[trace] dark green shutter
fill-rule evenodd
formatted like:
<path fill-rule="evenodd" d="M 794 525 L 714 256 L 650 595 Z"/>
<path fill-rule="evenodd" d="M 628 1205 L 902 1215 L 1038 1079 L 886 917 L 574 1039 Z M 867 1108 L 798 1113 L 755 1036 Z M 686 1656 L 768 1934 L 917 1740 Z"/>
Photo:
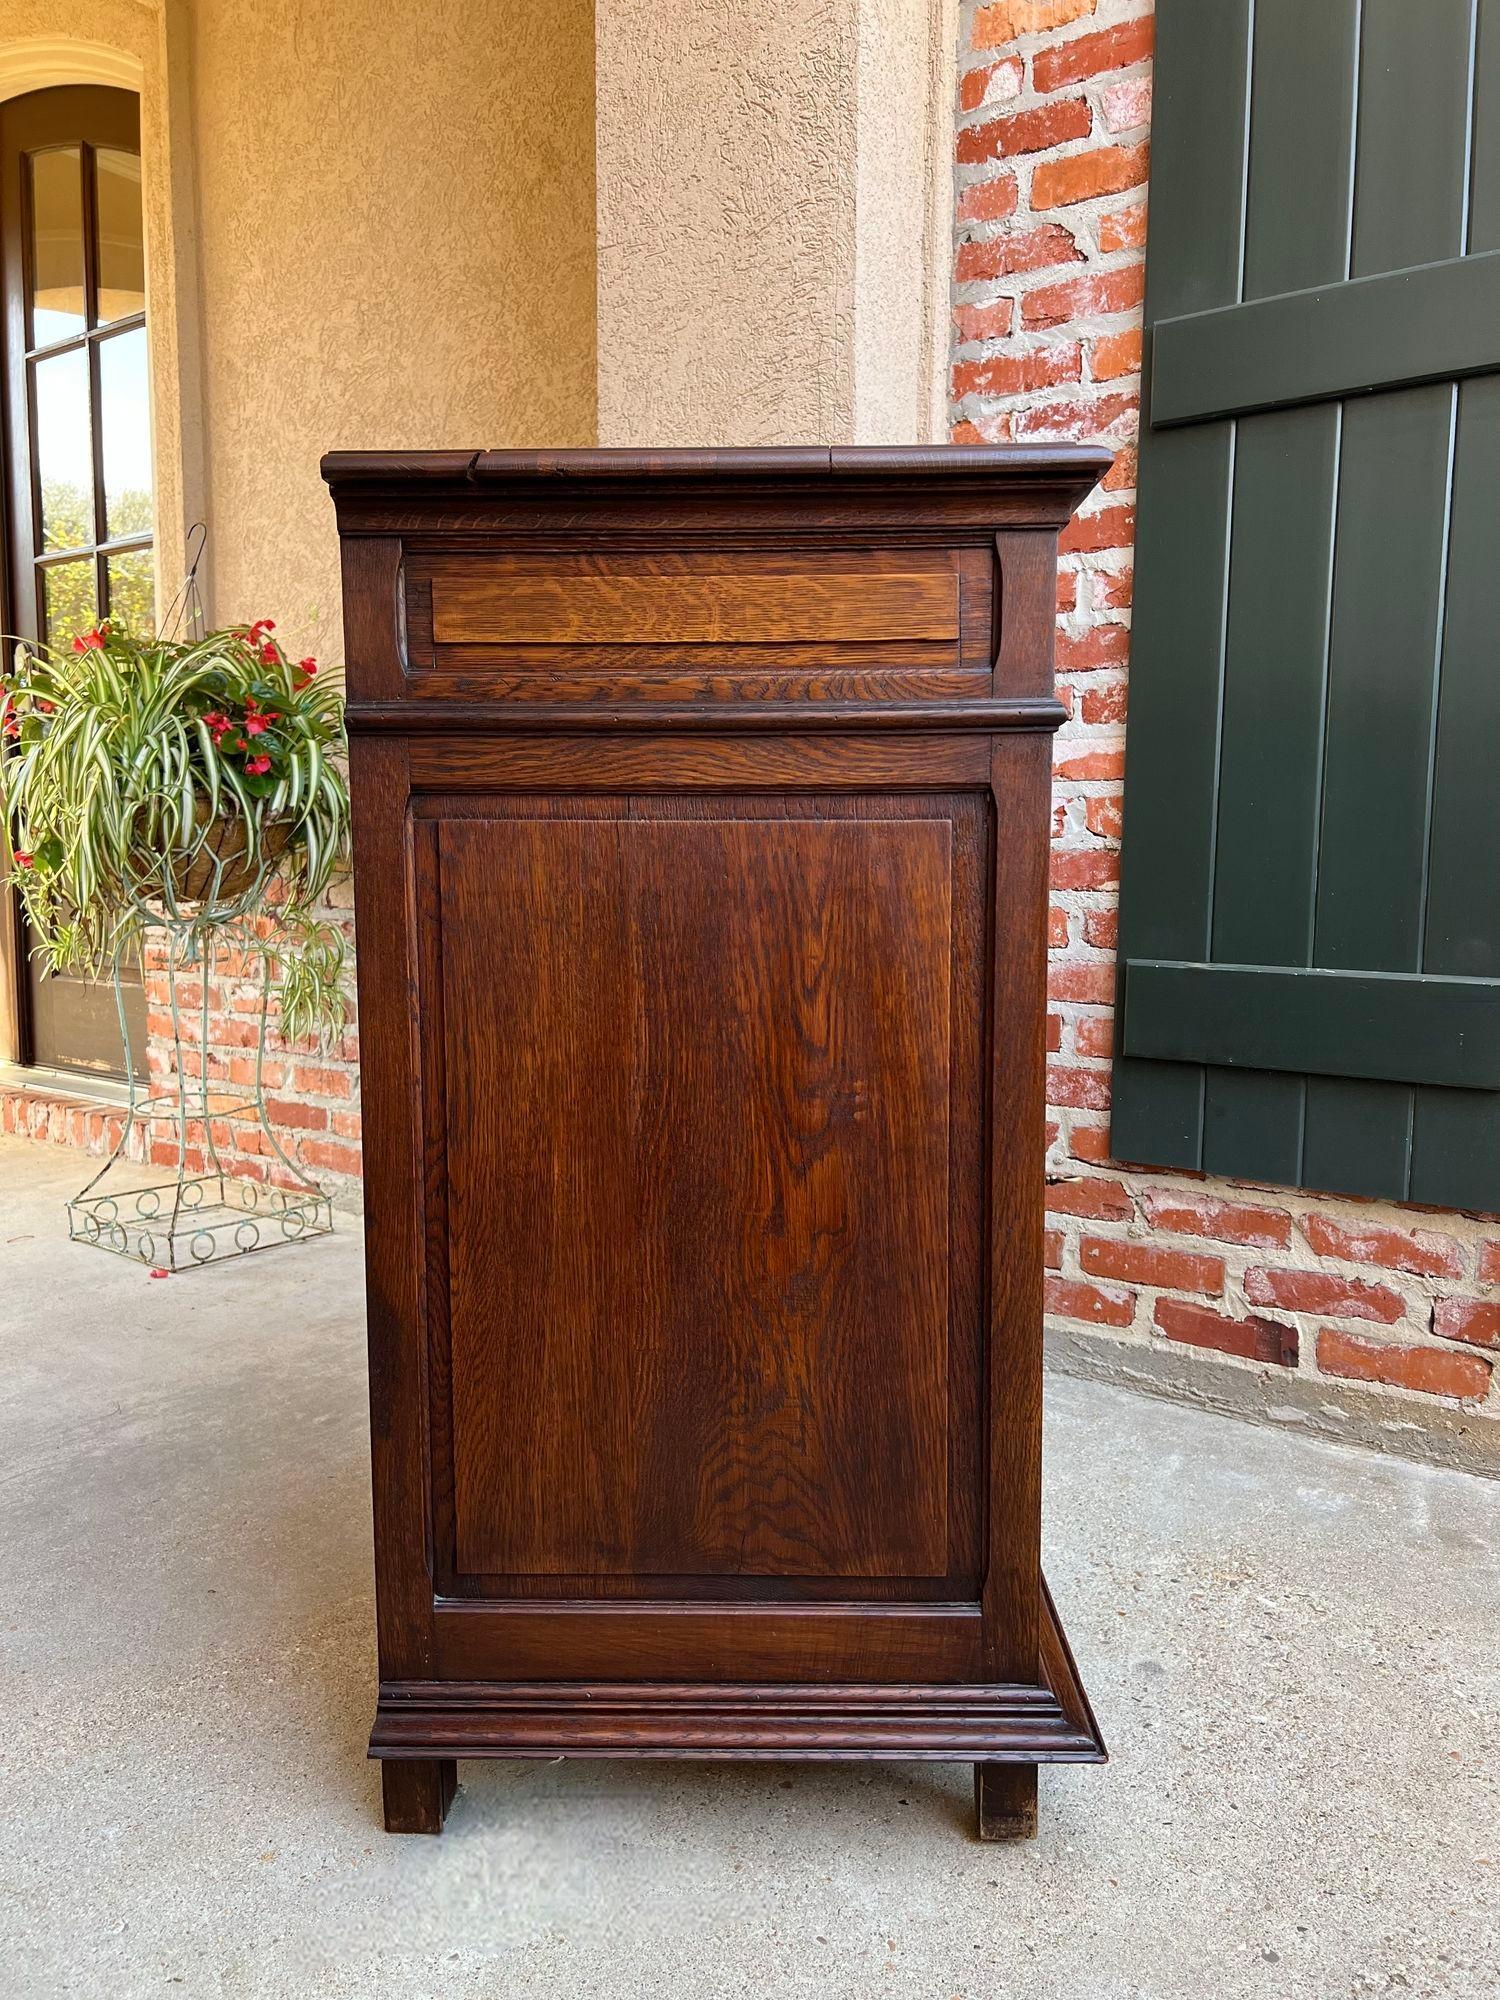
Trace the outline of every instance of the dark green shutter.
<path fill-rule="evenodd" d="M 1500 0 L 1158 0 L 1136 587 L 1126 774 L 1113 1153 L 1129 1161 L 1453 1207 L 1500 1209 L 1500 170 Z"/>

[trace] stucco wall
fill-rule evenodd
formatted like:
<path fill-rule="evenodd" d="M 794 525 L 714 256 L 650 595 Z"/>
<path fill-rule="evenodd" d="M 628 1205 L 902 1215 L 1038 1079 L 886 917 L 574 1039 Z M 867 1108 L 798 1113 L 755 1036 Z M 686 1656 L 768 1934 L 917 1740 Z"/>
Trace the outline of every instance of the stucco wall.
<path fill-rule="evenodd" d="M 613 445 L 735 445 L 926 440 L 944 435 L 940 391 L 946 333 L 952 0 L 599 0 L 597 30 L 600 441 Z"/>
<path fill-rule="evenodd" d="M 215 617 L 275 616 L 295 646 L 338 651 L 338 589 L 333 514 L 316 468 L 326 448 L 587 444 L 595 438 L 593 10 L 590 0 L 339 0 L 195 0 L 189 16 L 202 325 L 202 402 Z"/>

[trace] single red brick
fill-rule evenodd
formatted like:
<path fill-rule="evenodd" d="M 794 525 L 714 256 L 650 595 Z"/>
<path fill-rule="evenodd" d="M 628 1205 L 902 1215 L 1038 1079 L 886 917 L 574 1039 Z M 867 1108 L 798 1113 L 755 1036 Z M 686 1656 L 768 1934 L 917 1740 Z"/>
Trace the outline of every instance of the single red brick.
<path fill-rule="evenodd" d="M 1047 1052 L 1056 1053 L 1060 1051 L 1062 1042 L 1062 1020 L 1060 1014 L 1049 1012 L 1046 1022 L 1046 1034 L 1045 1043 Z"/>
<path fill-rule="evenodd" d="M 1125 392 L 1030 403 L 1017 411 L 1015 429 L 1017 437 L 1054 440 L 1096 441 L 1113 426 L 1128 419 L 1133 426 L 1138 414 L 1139 396 L 1135 387 Z"/>
<path fill-rule="evenodd" d="M 1479 1245 L 1478 1274 L 1481 1282 L 1500 1283 L 1500 1240 L 1486 1240 Z"/>
<path fill-rule="evenodd" d="M 1052 1064 L 1047 1068 L 1047 1101 L 1054 1106 L 1100 1110 L 1107 1109 L 1110 1101 L 1110 1075 L 1107 1069 L 1088 1069 Z"/>
<path fill-rule="evenodd" d="M 1063 99 L 1032 109 L 958 130 L 955 155 L 960 164 L 974 164 L 990 159 L 1008 157 L 1050 150 L 1060 145 L 1089 136 L 1092 129 L 1092 111 L 1084 97 Z"/>
<path fill-rule="evenodd" d="M 1291 1241 L 1292 1221 L 1287 1212 L 1250 1204 L 1238 1204 L 1203 1196 L 1173 1192 L 1149 1191 L 1143 1196 L 1147 1218 L 1165 1233 L 1201 1235 L 1227 1242 L 1269 1249 L 1287 1247 Z"/>
<path fill-rule="evenodd" d="M 1013 322 L 1015 301 L 1009 298 L 1002 298 L 981 306 L 961 304 L 954 309 L 954 320 L 957 342 L 962 343 L 1003 337 L 1010 333 Z"/>
<path fill-rule="evenodd" d="M 1070 613 L 1076 608 L 1078 595 L 1078 572 L 1059 568 L 1057 573 L 1056 608 L 1060 614 Z"/>
<path fill-rule="evenodd" d="M 1091 575 L 1092 599 L 1095 606 L 1101 608 L 1130 608 L 1133 596 L 1133 568 L 1127 567 L 1118 571 L 1095 570 Z"/>
<path fill-rule="evenodd" d="M 1134 1213 L 1132 1201 L 1123 1183 L 1117 1180 L 1092 1177 L 1080 1177 L 1048 1183 L 1046 1193 L 1047 1212 L 1111 1221 L 1131 1220 Z"/>
<path fill-rule="evenodd" d="M 1126 721 L 1128 702 L 1128 684 L 1122 676 L 1111 676 L 1090 682 L 1083 690 L 1079 712 L 1081 721 L 1089 725 L 1116 725 Z"/>
<path fill-rule="evenodd" d="M 1103 336 L 1091 341 L 1088 347 L 1090 376 L 1094 381 L 1103 382 L 1138 372 L 1142 362 L 1142 332 L 1140 328 L 1131 328 L 1119 333 Z"/>
<path fill-rule="evenodd" d="M 293 1071 L 293 1088 L 308 1095 L 341 1098 L 352 1096 L 353 1081 L 349 1071 L 324 1065 L 298 1064 Z"/>
<path fill-rule="evenodd" d="M 1047 93 L 1106 71 L 1123 69 L 1149 57 L 1153 47 L 1153 16 L 1148 13 L 1101 31 L 1056 43 L 1037 52 L 1033 59 L 1033 83 L 1037 93 Z"/>
<path fill-rule="evenodd" d="M 956 215 L 959 223 L 1004 221 L 1016 210 L 1018 199 L 1018 183 L 1013 172 L 1004 172 L 972 183 L 963 189 L 958 200 Z"/>
<path fill-rule="evenodd" d="M 1250 1360 L 1287 1367 L 1295 1367 L 1300 1349 L 1297 1329 L 1276 1321 L 1253 1317 L 1235 1321 L 1211 1309 L 1186 1301 L 1162 1298 L 1157 1301 L 1154 1311 L 1155 1323 L 1170 1341 L 1215 1349 Z"/>
<path fill-rule="evenodd" d="M 1069 923 L 1067 911 L 1054 905 L 1049 911 L 1049 948 L 1064 948 L 1069 943 Z"/>
<path fill-rule="evenodd" d="M 976 13 L 972 34 L 973 46 L 977 49 L 1000 46 L 1023 34 L 1033 33 L 1064 25 L 1095 11 L 1096 0 L 991 0 L 991 4 L 980 7 Z"/>
<path fill-rule="evenodd" d="M 1137 310 L 1143 299 L 1144 266 L 1137 262 L 1109 272 L 1096 272 L 1035 289 L 1022 298 L 1022 322 L 1028 328 L 1050 328 L 1096 314 L 1104 315 Z"/>
<path fill-rule="evenodd" d="M 1118 917 L 1117 907 L 1103 910 L 1091 910 L 1084 913 L 1084 939 L 1088 945 L 1097 949 L 1113 951 L 1117 947 Z"/>
<path fill-rule="evenodd" d="M 1403 1300 L 1389 1287 L 1320 1272 L 1257 1267 L 1245 1273 L 1245 1295 L 1252 1303 L 1277 1306 L 1290 1311 L 1321 1313 L 1393 1324 L 1403 1316 Z"/>
<path fill-rule="evenodd" d="M 1053 962 L 1049 967 L 1048 982 L 1049 995 L 1054 999 L 1088 1005 L 1109 1005 L 1114 998 L 1115 974 L 1113 963 L 1073 962 Z"/>
<path fill-rule="evenodd" d="M 1475 1345 L 1500 1347 L 1500 1303 L 1457 1297 L 1440 1300 L 1434 1310 L 1432 1325 L 1434 1333 L 1445 1338 L 1459 1340 Z"/>
<path fill-rule="evenodd" d="M 963 420 L 951 426 L 949 439 L 956 444 L 980 444 L 990 441 L 973 422 Z"/>
<path fill-rule="evenodd" d="M 1322 1256 L 1432 1276 L 1461 1276 L 1463 1267 L 1459 1246 L 1453 1239 L 1376 1225 L 1347 1228 L 1314 1211 L 1302 1218 L 1302 1229 L 1313 1250 Z"/>
<path fill-rule="evenodd" d="M 1374 1381 L 1436 1395 L 1477 1401 L 1488 1392 L 1493 1364 L 1476 1355 L 1456 1354 L 1437 1348 L 1381 1343 L 1325 1327 L 1319 1331 L 1316 1350 L 1319 1368 L 1326 1374 L 1347 1378 Z"/>
<path fill-rule="evenodd" d="M 1109 1125 L 1088 1123 L 1075 1116 L 1071 1121 L 1069 1147 L 1072 1157 L 1091 1164 L 1105 1164 L 1111 1160 Z"/>
<path fill-rule="evenodd" d="M 1024 67 L 1020 57 L 1009 57 L 983 68 L 968 70 L 959 80 L 959 107 L 962 112 L 974 111 L 986 101 L 1002 101 L 1018 95 L 1024 80 Z"/>
<path fill-rule="evenodd" d="M 1119 879 L 1119 860 L 1117 852 L 1107 849 L 1090 848 L 1054 851 L 1051 858 L 1051 886 L 1059 890 L 1087 890 L 1113 886 Z"/>
<path fill-rule="evenodd" d="M 1124 754 L 1121 748 L 1090 748 L 1082 751 L 1071 745 L 1064 744 L 1059 747 L 1066 752 L 1055 765 L 1055 773 L 1060 778 L 1082 781 L 1106 781 L 1119 780 L 1123 775 Z"/>
<path fill-rule="evenodd" d="M 1076 637 L 1058 633 L 1056 657 L 1059 670 L 1070 672 L 1090 671 L 1124 665 L 1129 658 L 1130 629 L 1122 624 L 1106 623 L 1092 626 Z"/>
<path fill-rule="evenodd" d="M 1081 261 L 1083 254 L 1070 230 L 1051 222 L 1036 228 L 1008 231 L 977 241 L 967 241 L 959 244 L 955 259 L 955 278 L 958 283 L 986 281 Z"/>
<path fill-rule="evenodd" d="M 1122 830 L 1122 799 L 1118 795 L 1089 797 L 1085 803 L 1085 821 L 1089 831 L 1101 839 L 1119 843 Z"/>
<path fill-rule="evenodd" d="M 1055 345 L 955 364 L 952 373 L 954 399 L 971 393 L 985 395 L 1017 395 L 1068 380 L 1078 380 L 1081 370 L 1081 351 L 1077 343 Z"/>
<path fill-rule="evenodd" d="M 1123 78 L 1107 87 L 1100 98 L 1105 128 L 1116 135 L 1149 126 L 1151 118 L 1152 80 L 1148 73 L 1133 77 Z"/>
<path fill-rule="evenodd" d="M 1114 456 L 1113 462 L 1100 481 L 1100 489 L 1111 492 L 1133 489 L 1136 483 L 1138 448 L 1132 443 L 1120 443 L 1113 446 Z"/>
<path fill-rule="evenodd" d="M 297 1155 L 300 1161 L 313 1168 L 357 1177 L 361 1171 L 361 1154 L 359 1148 L 351 1144 L 324 1140 L 304 1139 L 298 1143 Z"/>
<path fill-rule="evenodd" d="M 1084 553 L 1115 549 L 1128 549 L 1133 546 L 1135 527 L 1135 509 L 1128 505 L 1117 505 L 1075 515 L 1060 538 L 1059 547 L 1062 553 Z"/>
<path fill-rule="evenodd" d="M 1135 1298 L 1131 1292 L 1112 1287 L 1102 1287 L 1049 1276 L 1045 1283 L 1045 1307 L 1048 1312 L 1060 1318 L 1119 1327 L 1129 1326 L 1134 1316 Z"/>
<path fill-rule="evenodd" d="M 1030 204 L 1037 212 L 1067 206 L 1143 184 L 1148 179 L 1149 143 L 1144 141 L 1135 145 L 1098 148 L 1084 153 L 1041 161 L 1034 171 Z"/>
<path fill-rule="evenodd" d="M 1089 1275 L 1135 1283 L 1217 1295 L 1223 1292 L 1225 1266 L 1220 1258 L 1164 1248 L 1154 1244 L 1120 1239 L 1085 1237 L 1080 1244 L 1080 1264 Z"/>
<path fill-rule="evenodd" d="M 1044 1234 L 1044 1260 L 1045 1268 L 1052 1271 L 1061 1270 L 1063 1247 L 1063 1233 L 1059 1230 L 1047 1230 Z"/>
<path fill-rule="evenodd" d="M 1081 1016 L 1075 1024 L 1075 1048 L 1080 1056 L 1107 1058 L 1113 1054 L 1114 1023 L 1112 1015 L 1098 1016 Z"/>
<path fill-rule="evenodd" d="M 1101 217 L 1098 224 L 1098 241 L 1101 254 L 1108 255 L 1125 250 L 1143 248 L 1147 239 L 1148 204 L 1144 201 L 1137 201 L 1129 206 Z"/>
<path fill-rule="evenodd" d="M 328 1114 L 321 1104 L 306 1104 L 302 1098 L 266 1098 L 266 1114 L 274 1126 L 298 1126 L 302 1132 L 326 1132 L 328 1128 Z"/>

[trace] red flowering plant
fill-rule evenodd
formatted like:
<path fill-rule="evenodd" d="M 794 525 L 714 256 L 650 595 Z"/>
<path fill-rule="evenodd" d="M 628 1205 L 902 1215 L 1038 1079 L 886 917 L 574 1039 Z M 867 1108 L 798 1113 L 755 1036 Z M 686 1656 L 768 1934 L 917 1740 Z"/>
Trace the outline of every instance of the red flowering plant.
<path fill-rule="evenodd" d="M 310 658 L 289 659 L 267 618 L 188 641 L 139 640 L 103 624 L 62 647 L 20 645 L 0 683 L 0 786 L 16 884 L 40 955 L 51 969 L 77 968 L 97 976 L 138 944 L 147 923 L 164 921 L 202 931 L 239 924 L 270 938 L 279 967 L 282 1031 L 293 1038 L 342 1019 L 342 937 L 312 909 L 348 850 L 342 688 Z"/>

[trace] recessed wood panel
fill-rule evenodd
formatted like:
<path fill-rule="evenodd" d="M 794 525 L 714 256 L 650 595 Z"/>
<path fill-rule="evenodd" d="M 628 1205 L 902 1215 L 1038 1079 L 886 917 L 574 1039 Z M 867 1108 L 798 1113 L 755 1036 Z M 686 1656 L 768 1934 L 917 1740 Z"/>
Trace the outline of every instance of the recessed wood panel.
<path fill-rule="evenodd" d="M 855 552 L 816 557 L 734 553 L 494 554 L 481 561 L 436 559 L 431 567 L 432 635 L 438 645 L 544 646 L 714 646 L 956 640 L 959 628 L 957 569 L 950 553 L 916 551 L 872 554 Z"/>
<path fill-rule="evenodd" d="M 465 817 L 438 826 L 446 1107 L 453 1512 L 459 1571 L 521 1574 L 939 1577 L 949 1564 L 949 1351 L 954 822 L 922 798 L 860 801 L 859 816 L 813 819 L 803 802 L 740 817 L 733 799 L 682 801 L 676 817 L 599 816 Z"/>

